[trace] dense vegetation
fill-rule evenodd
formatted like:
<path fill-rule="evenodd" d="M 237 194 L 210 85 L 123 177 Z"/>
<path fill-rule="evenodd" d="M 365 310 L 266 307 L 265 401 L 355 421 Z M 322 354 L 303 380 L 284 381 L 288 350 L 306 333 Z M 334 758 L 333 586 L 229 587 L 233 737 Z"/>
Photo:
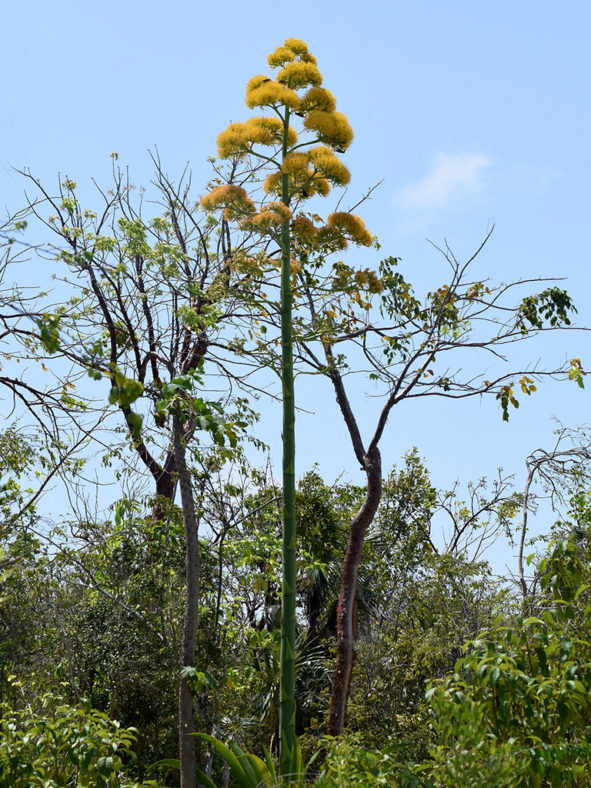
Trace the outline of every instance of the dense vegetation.
<path fill-rule="evenodd" d="M 472 278 L 470 265 L 446 251 L 446 277 L 421 299 L 402 275 L 397 258 L 386 257 L 375 270 L 339 260 L 348 244 L 380 247 L 353 211 L 337 211 L 322 220 L 320 198 L 350 179 L 340 158 L 353 137 L 304 42 L 291 38 L 268 57 L 277 79 L 258 75 L 248 82 L 247 104 L 271 113 L 232 125 L 218 137 L 219 158 L 206 193 L 197 201 L 188 180 L 169 180 L 158 159 L 151 202 L 138 195 L 114 161 L 113 185 L 99 192 L 100 208 L 85 208 L 74 181 L 65 179 L 55 194 L 26 172 L 35 195 L 5 226 L 1 314 L 6 426 L 0 434 L 0 704 L 0 786 L 203 786 L 298 784 L 325 786 L 591 785 L 591 637 L 588 632 L 591 578 L 590 451 L 585 432 L 560 429 L 555 447 L 528 457 L 528 481 L 522 492 L 503 476 L 447 491 L 436 490 L 418 452 L 412 448 L 389 473 L 382 470 L 379 446 L 393 408 L 408 397 L 458 398 L 489 394 L 504 420 L 545 376 L 584 382 L 578 357 L 560 368 L 514 368 L 508 355 L 512 345 L 569 326 L 574 307 L 568 294 L 551 283 L 496 283 Z M 296 481 L 293 462 L 294 376 L 298 371 L 327 376 L 365 485 L 324 479 L 316 466 Z M 283 477 L 278 485 L 257 433 L 258 411 L 269 393 L 284 401 Z M 380 396 L 373 433 L 363 440 L 349 375 L 366 375 Z M 496 578 L 486 560 L 485 547 L 501 533 L 519 550 L 515 578 Z M 9 285 L 11 275 L 32 259 L 55 275 L 54 293 Z M 527 517 L 538 504 L 536 483 L 551 497 L 553 522 L 532 541 Z M 477 360 L 479 352 L 499 365 L 485 380 Z M 470 347 L 470 367 L 461 367 L 455 355 Z"/>

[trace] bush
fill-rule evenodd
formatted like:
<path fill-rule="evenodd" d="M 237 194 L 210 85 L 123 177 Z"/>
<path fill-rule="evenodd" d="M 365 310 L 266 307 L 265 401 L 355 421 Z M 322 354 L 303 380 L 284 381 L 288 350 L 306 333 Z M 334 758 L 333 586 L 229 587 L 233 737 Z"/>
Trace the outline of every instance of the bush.
<path fill-rule="evenodd" d="M 91 788 L 159 788 L 155 782 L 138 785 L 126 777 L 127 770 L 134 760 L 133 745 L 137 734 L 133 728 L 121 729 L 118 724 L 88 705 L 50 707 L 50 697 L 43 698 L 41 712 L 36 714 L 28 710 L 12 711 L 5 705 L 1 707 L 0 732 L 0 788 L 62 788 L 84 786 Z"/>
<path fill-rule="evenodd" d="M 558 788 L 591 786 L 591 657 L 589 584 L 590 572 L 588 539 L 574 538 L 557 542 L 540 566 L 542 593 L 530 615 L 508 622 L 499 618 L 492 630 L 468 646 L 466 657 L 458 662 L 455 674 L 438 687 L 431 690 L 435 733 L 439 744 L 432 752 L 435 762 L 431 776 L 437 786 L 475 785 L 514 788 L 518 786 L 554 786 Z"/>

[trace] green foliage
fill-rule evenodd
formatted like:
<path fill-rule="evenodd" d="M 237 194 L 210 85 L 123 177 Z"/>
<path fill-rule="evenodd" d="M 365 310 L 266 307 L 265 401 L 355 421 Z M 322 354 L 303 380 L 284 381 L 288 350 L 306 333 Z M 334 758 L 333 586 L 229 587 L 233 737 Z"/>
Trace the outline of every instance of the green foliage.
<path fill-rule="evenodd" d="M 67 786 L 87 786 L 91 788 L 140 788 L 139 784 L 125 775 L 134 759 L 133 748 L 137 733 L 135 729 L 121 729 L 119 725 L 86 704 L 74 707 L 65 705 L 53 707 L 54 699 L 45 696 L 40 713 L 35 713 L 28 709 L 16 713 L 4 705 L 0 722 L 0 788 L 63 788 Z M 142 788 L 158 788 L 156 782 L 142 783 Z"/>
<path fill-rule="evenodd" d="M 162 382 L 158 391 L 158 399 L 156 403 L 155 416 L 156 422 L 163 427 L 169 412 L 175 412 L 184 424 L 189 418 L 196 429 L 209 432 L 215 444 L 222 447 L 227 442 L 232 449 L 237 447 L 239 438 L 247 425 L 245 420 L 225 418 L 222 405 L 218 402 L 208 401 L 194 394 L 194 388 L 204 382 L 196 370 L 191 369 L 186 374 L 177 376 L 169 382 Z"/>
<path fill-rule="evenodd" d="M 60 339 L 59 330 L 61 315 L 57 315 L 48 313 L 44 313 L 41 319 L 38 320 L 39 335 L 42 343 L 47 352 L 51 355 L 58 352 L 60 345 Z"/>
<path fill-rule="evenodd" d="M 277 775 L 268 751 L 265 751 L 265 761 L 251 753 L 246 753 L 234 741 L 226 744 L 212 736 L 200 732 L 199 738 L 211 744 L 216 752 L 228 765 L 232 777 L 240 788 L 269 788 L 277 784 Z M 215 785 L 199 770 L 198 777 L 208 788 Z"/>
<path fill-rule="evenodd" d="M 516 786 L 588 786 L 591 763 L 591 643 L 588 628 L 591 612 L 588 583 L 590 578 L 589 549 L 587 540 L 572 539 L 556 542 L 539 567 L 544 598 L 540 599 L 534 614 L 509 620 L 499 617 L 492 629 L 467 646 L 466 656 L 458 662 L 454 675 L 429 691 L 434 715 L 433 727 L 439 743 L 433 751 L 432 777 L 440 786 L 455 786 L 460 783 L 512 788 Z"/>
<path fill-rule="evenodd" d="M 518 325 L 522 333 L 527 333 L 529 328 L 542 328 L 545 320 L 553 327 L 561 325 L 570 325 L 569 312 L 578 313 L 567 291 L 554 287 L 545 290 L 538 294 L 526 297 L 521 302 L 518 314 Z"/>
<path fill-rule="evenodd" d="M 405 766 L 401 764 L 395 747 L 372 750 L 363 745 L 359 734 L 337 738 L 325 737 L 320 740 L 318 754 L 324 758 L 320 772 L 312 784 L 317 788 L 348 788 L 353 785 L 357 788 L 399 787 L 410 788 L 420 785 L 427 787 L 428 783 L 420 782 Z"/>
<path fill-rule="evenodd" d="M 140 382 L 127 377 L 116 367 L 111 374 L 112 387 L 108 397 L 110 404 L 118 404 L 123 407 L 127 407 L 137 400 L 143 393 L 144 387 Z"/>

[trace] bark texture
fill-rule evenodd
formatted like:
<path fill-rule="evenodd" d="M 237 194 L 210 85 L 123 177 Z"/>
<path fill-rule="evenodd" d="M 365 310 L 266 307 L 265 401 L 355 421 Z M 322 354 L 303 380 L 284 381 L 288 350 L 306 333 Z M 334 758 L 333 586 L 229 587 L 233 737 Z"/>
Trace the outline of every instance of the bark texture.
<path fill-rule="evenodd" d="M 198 526 L 190 476 L 186 462 L 181 423 L 175 414 L 173 423 L 174 443 L 174 452 L 180 489 L 186 542 L 186 585 L 182 648 L 181 652 L 180 669 L 193 666 L 194 661 L 198 616 L 200 560 L 199 555 Z M 178 712 L 178 726 L 181 788 L 197 788 L 194 728 L 193 700 L 190 681 L 181 675 L 179 681 Z"/>
<path fill-rule="evenodd" d="M 364 458 L 364 463 L 368 486 L 365 500 L 351 525 L 348 544 L 343 564 L 337 614 L 337 657 L 333 681 L 328 733 L 334 736 L 342 734 L 344 730 L 354 657 L 354 644 L 357 634 L 356 612 L 357 574 L 367 530 L 376 513 L 382 493 L 382 482 L 381 459 L 379 449 L 373 446 Z"/>

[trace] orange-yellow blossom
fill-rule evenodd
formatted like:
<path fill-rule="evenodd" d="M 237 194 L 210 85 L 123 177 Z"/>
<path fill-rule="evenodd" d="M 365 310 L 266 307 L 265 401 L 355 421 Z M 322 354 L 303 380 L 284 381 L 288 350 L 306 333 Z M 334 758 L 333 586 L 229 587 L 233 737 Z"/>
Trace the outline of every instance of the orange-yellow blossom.
<path fill-rule="evenodd" d="M 309 156 L 317 171 L 325 177 L 332 183 L 336 185 L 345 185 L 349 183 L 351 177 L 349 171 L 329 147 L 319 146 L 309 151 Z"/>
<path fill-rule="evenodd" d="M 277 75 L 277 81 L 294 90 L 312 86 L 319 86 L 322 82 L 322 76 L 316 65 L 311 63 L 299 62 L 292 62 L 285 65 Z"/>
<path fill-rule="evenodd" d="M 284 46 L 279 46 L 268 56 L 267 60 L 270 66 L 274 68 L 285 65 L 285 64 L 294 60 L 295 54 L 288 48 Z"/>
<path fill-rule="evenodd" d="M 363 222 L 358 216 L 345 212 L 339 212 L 328 215 L 327 225 L 330 229 L 340 231 L 344 236 L 348 236 L 350 240 L 359 245 L 370 246 L 373 241 L 372 234 L 368 231 Z"/>
<path fill-rule="evenodd" d="M 317 132 L 320 139 L 328 145 L 338 150 L 343 151 L 350 145 L 353 139 L 353 132 L 345 115 L 338 112 L 325 112 L 318 110 L 314 110 L 304 119 L 304 127 Z"/>
<path fill-rule="evenodd" d="M 257 210 L 254 205 L 243 188 L 232 184 L 226 184 L 217 187 L 203 197 L 201 201 L 201 206 L 206 210 L 212 211 L 218 208 L 225 207 L 224 216 L 228 219 L 237 219 L 253 213 Z"/>
<path fill-rule="evenodd" d="M 295 91 L 277 82 L 265 78 L 265 81 L 261 82 L 255 87 L 249 87 L 253 81 L 252 79 L 247 86 L 246 103 L 249 108 L 253 108 L 259 106 L 270 106 L 283 105 L 295 110 L 299 109 L 300 99 Z"/>
<path fill-rule="evenodd" d="M 336 101 L 331 92 L 321 87 L 311 87 L 304 95 L 301 100 L 299 111 L 305 114 L 307 114 L 315 110 L 331 113 L 335 111 L 336 105 Z"/>

